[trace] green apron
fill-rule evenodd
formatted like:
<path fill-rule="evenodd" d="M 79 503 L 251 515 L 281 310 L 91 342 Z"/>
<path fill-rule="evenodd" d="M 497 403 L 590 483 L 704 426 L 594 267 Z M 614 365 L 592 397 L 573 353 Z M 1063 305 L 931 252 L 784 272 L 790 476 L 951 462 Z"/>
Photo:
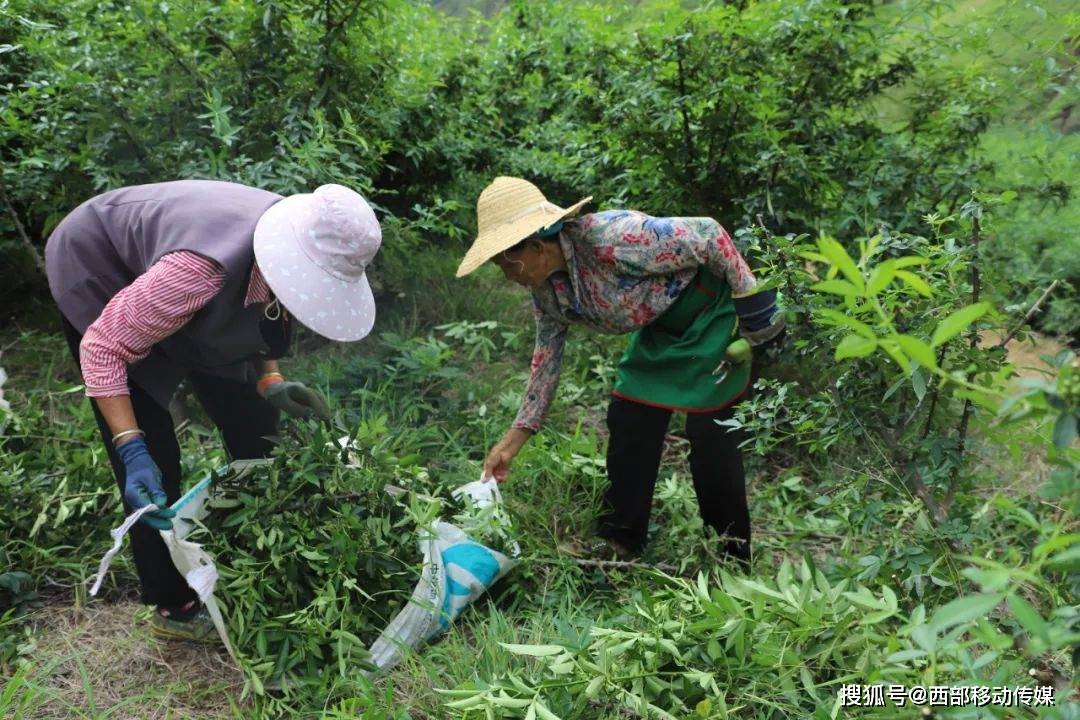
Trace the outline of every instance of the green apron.
<path fill-rule="evenodd" d="M 740 396 L 749 384 L 750 364 L 733 367 L 718 384 L 712 373 L 723 359 L 727 347 L 736 337 L 737 317 L 728 284 L 703 268 L 675 302 L 653 322 L 633 333 L 617 368 L 614 396 L 648 405 L 686 412 L 706 412 L 721 409 Z"/>

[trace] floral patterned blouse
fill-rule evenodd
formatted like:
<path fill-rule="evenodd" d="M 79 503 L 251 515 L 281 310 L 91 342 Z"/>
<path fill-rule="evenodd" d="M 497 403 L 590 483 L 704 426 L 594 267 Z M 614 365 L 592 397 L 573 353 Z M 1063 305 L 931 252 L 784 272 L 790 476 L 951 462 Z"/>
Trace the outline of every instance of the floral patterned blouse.
<path fill-rule="evenodd" d="M 573 323 L 604 333 L 628 333 L 649 324 L 671 306 L 703 266 L 728 282 L 734 295 L 752 294 L 757 281 L 726 231 L 712 218 L 656 218 L 637 211 L 615 210 L 589 214 L 567 222 L 558 237 L 569 271 L 554 274 L 540 289 L 533 291 L 536 341 L 527 388 L 513 427 L 538 430 L 557 389 L 568 326 Z"/>

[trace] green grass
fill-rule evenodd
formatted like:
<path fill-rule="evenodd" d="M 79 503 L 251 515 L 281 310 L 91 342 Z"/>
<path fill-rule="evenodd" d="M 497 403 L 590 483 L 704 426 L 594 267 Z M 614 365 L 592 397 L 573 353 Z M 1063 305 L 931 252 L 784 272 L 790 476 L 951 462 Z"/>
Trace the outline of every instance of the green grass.
<path fill-rule="evenodd" d="M 885 4 L 880 10 L 882 23 L 903 22 L 910 40 L 916 38 L 930 38 L 937 53 L 935 67 L 959 69 L 972 78 L 983 77 L 1001 85 L 998 90 L 1015 98 L 1010 107 L 1014 116 L 1029 115 L 1038 104 L 1037 99 L 1045 89 L 1039 82 L 1045 78 L 1048 58 L 1054 58 L 1059 64 L 1069 54 L 1068 39 L 1073 37 L 1080 19 L 1075 4 L 1067 0 L 1045 0 L 1038 2 L 1023 0 L 944 0 L 936 3 L 896 2 Z"/>
<path fill-rule="evenodd" d="M 532 683 L 541 682 L 543 666 L 508 653 L 499 643 L 583 645 L 592 627 L 621 623 L 625 612 L 660 586 L 649 570 L 584 568 L 558 550 L 560 543 L 589 536 L 604 478 L 602 413 L 611 363 L 618 352 L 619 341 L 576 333 L 568 355 L 563 391 L 548 428 L 528 446 L 503 490 L 521 531 L 526 558 L 508 579 L 474 606 L 444 638 L 410 658 L 373 687 L 356 677 L 328 685 L 329 700 L 288 706 L 297 717 L 435 718 L 448 715 L 440 689 L 468 690 L 513 674 Z M 337 407 L 355 422 L 386 414 L 390 428 L 406 439 L 417 425 L 459 427 L 460 440 L 415 447 L 432 472 L 461 470 L 461 455 L 475 463 L 512 416 L 525 373 L 530 337 L 524 296 L 497 285 L 483 306 L 470 305 L 463 315 L 495 317 L 499 325 L 454 339 L 432 326 L 447 319 L 420 282 L 385 307 L 376 337 L 353 347 L 305 343 L 303 353 L 285 366 L 289 375 L 317 383 L 331 393 Z M 921 505 L 893 477 L 846 476 L 841 457 L 832 468 L 782 467 L 750 459 L 750 493 L 755 526 L 755 577 L 770 583 L 785 558 L 796 564 L 810 557 L 830 581 L 892 587 L 906 611 L 920 604 L 937 605 L 964 591 L 960 560 L 942 549 Z M 220 655 L 176 656 L 178 681 L 154 671 L 161 684 L 146 688 L 131 683 L 124 665 L 114 668 L 100 659 L 155 647 L 124 604 L 111 622 L 99 620 L 74 633 L 56 630 L 48 612 L 35 621 L 38 646 L 10 669 L 0 705 L 4 717 L 164 717 L 161 708 L 176 708 L 174 717 L 256 717 L 282 707 L 273 699 L 239 701 L 237 685 L 203 676 Z M 5 360 L 54 357 L 54 365 L 23 363 L 8 389 L 14 402 L 46 405 L 48 411 L 21 432 L 50 430 L 53 463 L 78 462 L 61 436 L 92 441 L 84 398 L 70 390 L 75 382 L 56 335 L 38 334 Z M 685 443 L 676 443 L 659 481 L 654 513 L 654 541 L 646 560 L 675 566 L 689 575 L 716 566 L 702 534 L 687 470 Z M 119 519 L 111 497 L 92 513 L 73 517 L 72 531 L 86 536 L 81 546 L 41 548 L 27 554 L 15 546 L 16 563 L 30 561 L 39 577 L 85 578 L 107 543 L 107 529 Z M 1008 512 L 975 513 L 981 498 L 961 498 L 957 517 L 969 517 L 973 555 L 1022 547 L 1023 526 Z M 220 450 L 213 435 L 186 435 L 185 453 L 202 459 L 188 471 L 193 479 Z M 786 708 L 792 700 L 768 694 L 783 674 L 762 673 L 754 690 L 768 707 Z M 984 496 L 1014 490 L 998 464 L 982 478 Z M 446 342 L 452 354 L 437 367 L 425 367 L 432 341 Z M 87 601 L 77 592 L 50 596 L 50 612 Z M 114 575 L 114 598 L 132 587 L 130 574 Z M 620 710 L 609 707 L 576 717 L 623 718 Z M 99 699 L 117 694 L 123 702 L 107 708 Z M 112 487 L 104 467 L 94 470 L 104 487 Z M 484 293 L 488 278 L 481 277 L 470 289 Z M 835 690 L 824 683 L 816 691 L 826 697 Z M 86 609 L 101 613 L 101 601 L 91 601 Z M 765 624 L 762 633 L 791 632 Z M 728 689 L 728 703 L 737 702 L 739 692 Z M 736 663 L 730 671 L 743 672 L 750 666 Z"/>
<path fill-rule="evenodd" d="M 1043 330 L 1072 337 L 1071 342 L 1080 341 L 1080 304 L 1076 299 L 1080 276 L 1080 237 L 1075 230 L 1080 224 L 1080 186 L 1075 168 L 1080 167 L 1080 134 L 1062 135 L 1044 124 L 1018 123 L 993 127 L 982 139 L 982 151 L 995 168 L 987 184 L 994 190 L 1018 192 L 1018 199 L 998 210 L 991 226 L 988 245 L 995 280 L 992 285 L 1003 305 L 1016 304 L 1029 306 L 1052 281 L 1059 280 L 1062 284 L 1046 305 L 1038 324 Z"/>
<path fill-rule="evenodd" d="M 622 340 L 572 333 L 560 394 L 547 427 L 519 457 L 504 496 L 522 532 L 525 557 L 513 574 L 469 610 L 450 632 L 372 685 L 356 675 L 327 681 L 321 697 L 307 696 L 288 706 L 275 697 L 240 700 L 241 680 L 226 670 L 219 651 L 161 646 L 150 640 L 132 604 L 107 604 L 132 597 L 134 578 L 125 560 L 114 566 L 104 600 L 88 600 L 84 586 L 119 519 L 115 491 L 76 374 L 60 338 L 52 331 L 21 328 L 0 331 L 1 364 L 12 376 L 4 391 L 20 415 L 0 436 L 0 490 L 7 509 L 0 523 L 0 569 L 22 569 L 34 575 L 48 607 L 28 617 L 29 640 L 0 666 L 0 718 L 259 717 L 276 710 L 298 717 L 387 718 L 483 717 L 447 708 L 445 690 L 469 691 L 519 679 L 559 700 L 558 678 L 539 660 L 513 655 L 500 644 L 551 644 L 584 649 L 592 628 L 648 627 L 632 610 L 648 606 L 666 582 L 647 568 L 604 569 L 580 564 L 559 550 L 562 543 L 589 537 L 603 484 L 604 403 Z M 459 473 L 462 482 L 473 479 L 486 450 L 512 418 L 526 377 L 532 331 L 527 298 L 484 270 L 464 282 L 452 279 L 456 256 L 408 245 L 403 234 L 380 259 L 380 315 L 374 336 L 358 345 L 331 345 L 305 335 L 285 372 L 325 390 L 349 424 L 385 417 L 388 429 L 434 473 Z M 913 619 L 977 591 L 965 559 L 949 549 L 923 507 L 889 466 L 872 473 L 851 473 L 842 454 L 825 459 L 749 458 L 749 485 L 755 536 L 754 580 L 779 593 L 783 563 L 813 562 L 828 585 L 895 592 L 900 611 L 876 624 L 838 625 L 815 619 L 813 605 L 781 603 L 764 591 L 748 600 L 754 648 L 810 641 L 825 647 L 874 632 L 883 652 L 913 652 Z M 932 17 L 909 19 L 913 31 L 941 36 L 941 60 L 998 83 L 1002 98 L 1010 97 L 980 148 L 993 167 L 984 178 L 985 190 L 1018 192 L 1014 202 L 993 210 L 987 238 L 987 272 L 1002 304 L 1029 302 L 1037 288 L 1056 277 L 1080 277 L 1077 204 L 1052 201 L 1064 188 L 1075 197 L 1080 135 L 1062 136 L 1049 122 L 1063 99 L 1044 98 L 1046 62 L 1076 22 L 1067 0 L 1031 4 L 1014 0 L 965 0 Z M 956 498 L 948 533 L 966 538 L 969 556 L 1025 569 L 1035 543 L 1077 525 L 1034 494 L 1050 470 L 1035 458 L 1038 435 L 1004 438 L 1001 431 L 978 428 L 987 461 L 974 470 L 976 492 Z M 994 609 L 940 646 L 940 663 L 886 661 L 890 671 L 923 681 L 979 677 L 987 684 L 1030 684 L 1027 667 L 1069 669 L 1063 652 L 1028 657 L 1016 649 L 1024 632 L 1011 616 Z M 811 717 L 814 693 L 827 705 L 841 677 L 853 682 L 870 678 L 876 667 L 845 661 L 816 668 L 807 688 L 784 662 L 738 655 L 733 642 L 722 664 L 732 717 Z M 648 562 L 663 563 L 690 577 L 716 568 L 690 486 L 685 443 L 676 442 L 658 481 Z M 182 434 L 186 476 L 193 480 L 223 459 L 216 437 L 196 410 L 195 424 Z M 1075 582 L 1051 573 L 1048 585 L 1025 581 L 1022 592 L 1042 619 L 1075 605 Z M 1075 301 L 1064 293 L 1049 304 L 1044 327 L 1067 334 L 1080 323 Z M 622 718 L 633 713 L 612 701 L 576 709 L 568 718 Z M 443 323 L 497 322 L 450 337 Z M 992 648 L 997 655 L 969 674 L 964 663 Z M 0 624 L 0 629 L 22 639 L 23 624 Z M 711 592 L 725 594 L 715 574 L 707 580 Z M 883 13 L 904 13 L 905 3 L 892 3 Z M 978 640 L 958 651 L 961 635 Z"/>

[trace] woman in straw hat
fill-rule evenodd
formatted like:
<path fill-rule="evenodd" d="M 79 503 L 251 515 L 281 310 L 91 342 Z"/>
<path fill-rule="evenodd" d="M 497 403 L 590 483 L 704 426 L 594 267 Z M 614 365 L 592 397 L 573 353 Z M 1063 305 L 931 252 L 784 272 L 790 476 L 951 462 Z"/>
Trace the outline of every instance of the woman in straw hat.
<path fill-rule="evenodd" d="M 132 530 L 132 544 L 144 602 L 158 606 L 151 623 L 156 635 L 204 641 L 214 638 L 212 623 L 171 561 L 159 531 L 170 530 L 174 513 L 168 506 L 180 496 L 181 455 L 167 405 L 182 379 L 187 378 L 210 418 L 217 425 L 231 459 L 263 457 L 269 453 L 281 411 L 294 416 L 330 417 L 326 401 L 317 391 L 284 379 L 276 362 L 290 345 L 290 316 L 321 335 L 339 341 L 357 341 L 370 333 L 376 310 L 365 270 L 379 248 L 382 233 L 373 211 L 359 194 L 341 185 L 323 185 L 311 193 L 285 196 L 237 184 L 207 181 L 179 181 L 122 188 L 91 198 L 69 214 L 52 233 L 46 247 L 47 275 L 72 353 L 78 364 L 127 512 L 155 504 Z"/>
<path fill-rule="evenodd" d="M 510 280 L 531 290 L 536 324 L 536 345 L 523 402 L 511 428 L 491 450 L 484 464 L 485 473 L 502 480 L 526 440 L 538 430 L 556 390 L 568 327 L 573 323 L 606 333 L 634 333 L 620 361 L 607 417 L 610 437 L 606 461 L 610 485 L 603 500 L 599 531 L 606 547 L 622 557 L 635 555 L 645 544 L 652 497 L 671 412 L 686 412 L 692 475 L 702 517 L 721 537 L 721 552 L 748 564 L 750 559 L 750 525 L 739 436 L 717 422 L 731 418 L 733 404 L 747 392 L 751 377 L 749 364 L 738 365 L 717 381 L 713 373 L 740 332 L 755 348 L 779 342 L 784 326 L 772 291 L 756 292 L 756 280 L 725 230 L 712 218 L 656 218 L 637 211 L 609 211 L 574 217 L 591 197 L 564 209 L 549 202 L 535 186 L 520 178 L 498 177 L 482 192 L 478 201 L 478 236 L 456 272 L 460 278 L 491 259 Z"/>

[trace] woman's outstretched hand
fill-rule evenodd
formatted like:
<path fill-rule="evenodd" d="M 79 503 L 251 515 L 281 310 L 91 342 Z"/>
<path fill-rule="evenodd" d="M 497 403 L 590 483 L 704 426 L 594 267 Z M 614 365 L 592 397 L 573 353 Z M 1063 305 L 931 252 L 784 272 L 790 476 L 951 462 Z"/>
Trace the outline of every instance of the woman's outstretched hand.
<path fill-rule="evenodd" d="M 501 440 L 492 447 L 484 463 L 483 472 L 485 477 L 493 477 L 500 483 L 506 479 L 512 462 L 522 447 L 532 434 L 529 430 L 518 428 L 512 428 L 506 432 Z"/>

